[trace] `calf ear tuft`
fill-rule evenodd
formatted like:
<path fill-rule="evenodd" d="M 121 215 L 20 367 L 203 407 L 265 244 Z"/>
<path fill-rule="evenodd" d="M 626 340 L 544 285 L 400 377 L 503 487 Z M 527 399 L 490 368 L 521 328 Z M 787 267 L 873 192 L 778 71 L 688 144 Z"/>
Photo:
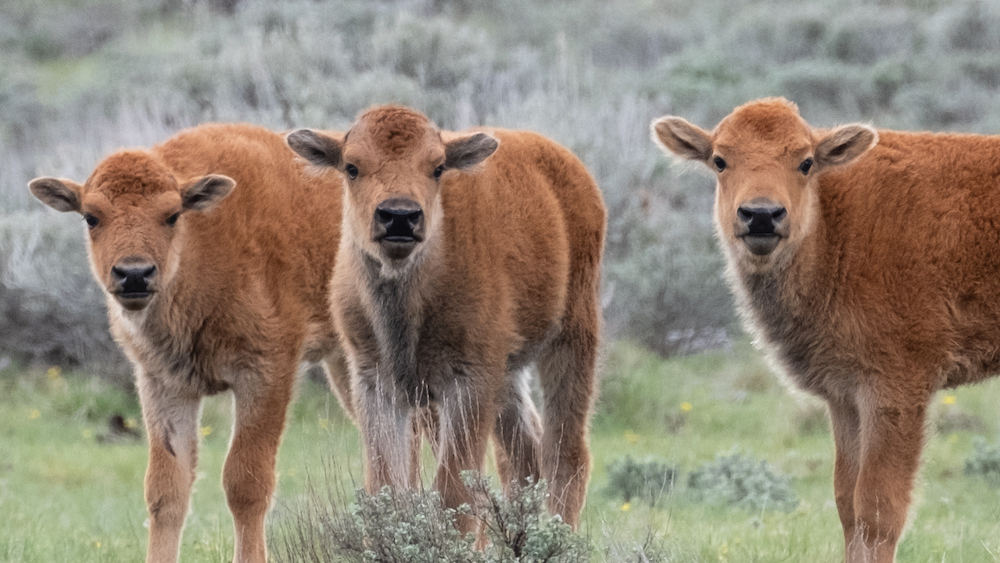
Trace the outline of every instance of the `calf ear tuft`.
<path fill-rule="evenodd" d="M 664 116 L 652 122 L 651 127 L 652 137 L 654 141 L 665 153 L 675 155 L 683 159 L 700 161 L 707 164 L 712 155 L 713 148 L 710 134 L 682 118 L 674 116 Z"/>
<path fill-rule="evenodd" d="M 309 129 L 300 129 L 289 133 L 286 137 L 286 142 L 293 151 L 314 165 L 323 166 L 339 167 L 342 159 L 342 145 L 340 141 Z"/>
<path fill-rule="evenodd" d="M 820 141 L 815 152 L 815 162 L 822 167 L 840 166 L 852 162 L 864 154 L 878 143 L 878 132 L 870 126 L 862 124 L 850 124 L 836 128 Z"/>
<path fill-rule="evenodd" d="M 492 155 L 498 149 L 499 141 L 494 137 L 484 133 L 477 133 L 472 135 L 461 137 L 446 143 L 446 154 L 445 167 L 451 169 L 467 169 L 473 167 Z"/>
<path fill-rule="evenodd" d="M 80 211 L 81 207 L 80 197 L 82 190 L 82 186 L 70 180 L 47 177 L 39 177 L 29 182 L 28 186 L 33 195 L 48 206 L 61 212 Z"/>
<path fill-rule="evenodd" d="M 232 192 L 237 183 L 228 176 L 213 174 L 192 180 L 185 184 L 181 190 L 182 205 L 184 209 L 205 212 L 213 209 Z"/>

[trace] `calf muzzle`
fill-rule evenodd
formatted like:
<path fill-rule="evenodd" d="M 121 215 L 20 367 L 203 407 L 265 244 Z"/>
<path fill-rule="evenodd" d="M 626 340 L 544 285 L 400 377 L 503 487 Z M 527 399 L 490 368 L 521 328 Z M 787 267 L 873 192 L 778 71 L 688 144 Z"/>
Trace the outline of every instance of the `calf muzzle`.
<path fill-rule="evenodd" d="M 419 242 L 423 242 L 425 229 L 424 214 L 419 204 L 411 199 L 403 198 L 394 198 L 383 201 L 376 207 L 372 223 L 372 240 L 380 244 L 390 258 L 397 259 L 402 259 L 408 256 Z"/>
<path fill-rule="evenodd" d="M 130 262 L 120 262 L 111 268 L 111 279 L 112 283 L 111 292 L 123 307 L 130 310 L 138 310 L 144 308 L 154 292 L 152 287 L 153 281 L 157 274 L 157 266 L 148 262 Z"/>
<path fill-rule="evenodd" d="M 740 206 L 737 210 L 737 236 L 742 239 L 752 253 L 759 256 L 770 254 L 776 247 L 782 237 L 783 223 L 787 216 L 786 208 L 769 201 L 754 200 Z"/>

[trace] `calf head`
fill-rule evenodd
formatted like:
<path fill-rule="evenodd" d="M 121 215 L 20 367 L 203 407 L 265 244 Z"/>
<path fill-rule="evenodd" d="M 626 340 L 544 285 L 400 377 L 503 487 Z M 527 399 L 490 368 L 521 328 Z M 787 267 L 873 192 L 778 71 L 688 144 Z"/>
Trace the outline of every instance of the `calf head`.
<path fill-rule="evenodd" d="M 220 175 L 210 175 L 179 181 L 162 163 L 145 151 L 131 150 L 116 153 L 100 163 L 84 185 L 69 180 L 46 177 L 36 178 L 29 183 L 30 190 L 42 202 L 59 211 L 81 213 L 89 229 L 88 250 L 93 273 L 108 294 L 126 310 L 136 311 L 145 308 L 175 274 L 178 248 L 175 239 L 183 226 L 183 214 L 190 211 L 208 212 L 231 192 L 236 183 L 230 178 Z"/>
<path fill-rule="evenodd" d="M 412 262 L 428 245 L 443 219 L 440 195 L 442 177 L 450 170 L 469 169 L 489 157 L 498 148 L 498 140 L 484 133 L 476 133 L 445 141 L 436 126 L 420 113 L 403 107 L 383 106 L 367 110 L 344 136 L 333 136 L 306 129 L 294 131 L 287 136 L 287 143 L 295 152 L 315 165 L 335 167 L 347 177 L 344 224 L 345 236 L 365 253 L 389 268 L 400 268 Z"/>
<path fill-rule="evenodd" d="M 810 230 L 818 211 L 818 177 L 831 170 L 851 163 L 877 144 L 878 134 L 872 127 L 861 124 L 844 125 L 828 131 L 812 129 L 800 116 L 795 104 L 780 98 L 769 98 L 751 102 L 737 108 L 717 125 L 714 131 L 708 132 L 679 117 L 665 116 L 652 123 L 653 138 L 667 154 L 704 163 L 717 174 L 715 217 L 718 232 L 729 253 L 738 263 L 758 269 L 765 269 L 791 255 Z"/>

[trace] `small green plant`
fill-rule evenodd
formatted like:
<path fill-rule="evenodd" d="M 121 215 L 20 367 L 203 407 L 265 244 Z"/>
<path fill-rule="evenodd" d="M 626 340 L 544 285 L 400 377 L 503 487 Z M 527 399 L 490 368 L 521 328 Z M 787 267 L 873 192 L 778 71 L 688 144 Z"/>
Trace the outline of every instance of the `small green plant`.
<path fill-rule="evenodd" d="M 973 441 L 973 451 L 970 457 L 965 460 L 964 469 L 965 476 L 981 477 L 994 487 L 1000 487 L 1000 445 L 989 446 L 981 436 L 976 436 Z"/>
<path fill-rule="evenodd" d="M 704 464 L 689 475 L 687 482 L 688 488 L 695 500 L 738 507 L 750 510 L 775 510 L 790 512 L 798 506 L 799 502 L 788 477 L 770 469 L 767 462 L 737 452 L 727 455 L 718 455 L 714 462 Z"/>
<path fill-rule="evenodd" d="M 623 458 L 611 462 L 608 466 L 609 483 L 606 490 L 609 496 L 620 498 L 626 503 L 636 500 L 643 501 L 654 507 L 662 497 L 670 491 L 676 477 L 676 469 L 664 462 L 649 458 L 643 461 L 637 461 L 628 455 Z"/>

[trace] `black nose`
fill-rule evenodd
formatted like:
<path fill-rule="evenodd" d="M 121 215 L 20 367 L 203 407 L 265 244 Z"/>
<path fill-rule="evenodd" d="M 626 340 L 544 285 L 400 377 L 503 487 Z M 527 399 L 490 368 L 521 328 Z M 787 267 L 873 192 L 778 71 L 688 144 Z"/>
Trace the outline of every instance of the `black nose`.
<path fill-rule="evenodd" d="M 738 207 L 737 213 L 739 218 L 748 229 L 746 234 L 751 235 L 774 235 L 776 226 L 784 219 L 787 214 L 785 207 L 777 205 L 759 205 L 749 204 Z"/>
<path fill-rule="evenodd" d="M 111 270 L 112 278 L 118 285 L 122 294 L 141 294 L 149 292 L 149 284 L 156 274 L 157 270 L 155 265 L 147 263 L 130 263 L 126 264 L 120 264 L 113 266 Z"/>
<path fill-rule="evenodd" d="M 374 213 L 373 230 L 373 239 L 378 240 L 386 240 L 392 242 L 418 242 L 423 240 L 423 213 L 419 204 L 412 200 L 405 198 L 393 198 L 384 201 L 378 205 Z"/>

